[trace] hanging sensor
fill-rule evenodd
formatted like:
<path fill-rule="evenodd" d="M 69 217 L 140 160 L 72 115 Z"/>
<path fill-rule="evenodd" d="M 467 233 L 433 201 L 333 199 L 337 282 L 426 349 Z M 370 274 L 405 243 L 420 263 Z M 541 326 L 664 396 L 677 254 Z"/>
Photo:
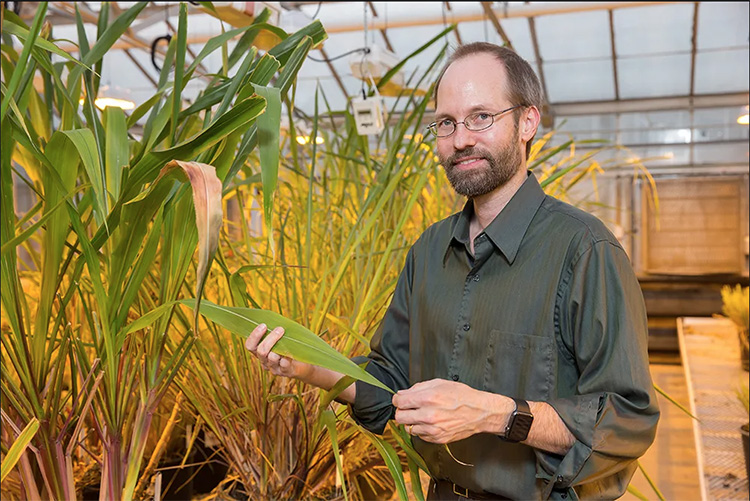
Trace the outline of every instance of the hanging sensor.
<path fill-rule="evenodd" d="M 384 122 L 383 115 L 384 105 L 382 99 L 378 96 L 366 97 L 368 98 L 360 97 L 352 98 L 352 105 L 358 135 L 376 135 L 383 131 L 384 127 Z"/>

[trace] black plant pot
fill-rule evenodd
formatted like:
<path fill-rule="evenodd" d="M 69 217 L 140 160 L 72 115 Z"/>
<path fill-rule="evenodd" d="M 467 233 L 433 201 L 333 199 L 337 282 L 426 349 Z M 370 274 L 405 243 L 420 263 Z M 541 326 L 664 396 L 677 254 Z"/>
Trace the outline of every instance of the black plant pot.
<path fill-rule="evenodd" d="M 750 423 L 742 425 L 740 429 L 741 431 L 745 461 L 748 478 L 750 478 L 750 439 L 749 435 L 750 429 Z"/>

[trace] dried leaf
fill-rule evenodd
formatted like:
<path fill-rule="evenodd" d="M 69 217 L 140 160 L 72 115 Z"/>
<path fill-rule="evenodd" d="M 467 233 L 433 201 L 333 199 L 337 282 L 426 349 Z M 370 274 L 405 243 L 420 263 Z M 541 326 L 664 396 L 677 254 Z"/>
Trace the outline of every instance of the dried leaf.
<path fill-rule="evenodd" d="M 212 259 L 218 246 L 220 229 L 223 222 L 222 199 L 222 184 L 213 166 L 197 162 L 185 162 L 178 160 L 172 160 L 165 165 L 147 191 L 127 203 L 134 203 L 142 200 L 152 193 L 161 180 L 175 176 L 182 181 L 189 181 L 192 187 L 199 241 L 199 258 L 195 296 L 196 300 L 194 323 L 196 330 L 198 320 L 200 301 Z"/>

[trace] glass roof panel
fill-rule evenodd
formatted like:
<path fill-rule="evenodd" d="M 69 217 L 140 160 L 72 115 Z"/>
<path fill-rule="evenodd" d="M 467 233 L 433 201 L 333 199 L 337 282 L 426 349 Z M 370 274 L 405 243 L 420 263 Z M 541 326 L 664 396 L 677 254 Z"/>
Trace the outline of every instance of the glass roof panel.
<path fill-rule="evenodd" d="M 638 54 L 654 54 L 679 51 L 691 51 L 693 4 L 689 4 L 678 4 L 616 9 L 613 16 L 616 52 L 618 56 L 626 56 Z"/>
<path fill-rule="evenodd" d="M 608 100 L 614 99 L 614 82 L 611 60 L 592 60 L 590 61 L 556 62 L 544 62 L 543 66 L 549 99 L 552 103 L 565 102 Z"/>
<path fill-rule="evenodd" d="M 509 18 L 500 20 L 501 26 L 510 40 L 515 51 L 522 57 L 531 63 L 535 62 L 535 56 L 530 33 L 528 21 L 526 18 Z M 464 44 L 475 42 L 488 42 L 503 45 L 503 41 L 490 21 L 474 21 L 472 22 L 463 22 L 458 25 L 460 37 Z"/>
<path fill-rule="evenodd" d="M 747 47 L 750 27 L 750 4 L 746 2 L 700 2 L 699 9 L 697 46 L 699 50 L 740 46 Z"/>
<path fill-rule="evenodd" d="M 536 31 L 542 59 L 546 62 L 579 59 L 610 57 L 611 49 L 609 23 L 607 11 L 592 11 L 577 13 L 541 16 L 536 19 Z"/>
<path fill-rule="evenodd" d="M 696 59 L 695 90 L 696 94 L 712 94 L 728 92 L 746 92 L 750 86 L 749 78 L 750 66 L 748 59 L 750 51 L 746 48 L 734 50 L 698 52 Z"/>
<path fill-rule="evenodd" d="M 688 95 L 690 90 L 690 68 L 691 58 L 689 54 L 676 54 L 672 55 L 657 55 L 633 58 L 617 58 L 618 69 L 619 91 L 621 99 L 656 97 L 675 95 Z"/>

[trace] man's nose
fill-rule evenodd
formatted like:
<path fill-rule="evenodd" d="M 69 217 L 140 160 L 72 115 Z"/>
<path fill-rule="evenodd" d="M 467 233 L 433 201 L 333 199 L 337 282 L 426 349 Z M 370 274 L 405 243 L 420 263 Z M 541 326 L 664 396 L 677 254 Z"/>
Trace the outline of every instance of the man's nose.
<path fill-rule="evenodd" d="M 456 129 L 453 135 L 452 134 L 453 145 L 456 150 L 462 150 L 468 147 L 474 146 L 476 143 L 476 138 L 475 133 L 467 129 L 463 123 L 461 123 L 456 125 Z"/>

